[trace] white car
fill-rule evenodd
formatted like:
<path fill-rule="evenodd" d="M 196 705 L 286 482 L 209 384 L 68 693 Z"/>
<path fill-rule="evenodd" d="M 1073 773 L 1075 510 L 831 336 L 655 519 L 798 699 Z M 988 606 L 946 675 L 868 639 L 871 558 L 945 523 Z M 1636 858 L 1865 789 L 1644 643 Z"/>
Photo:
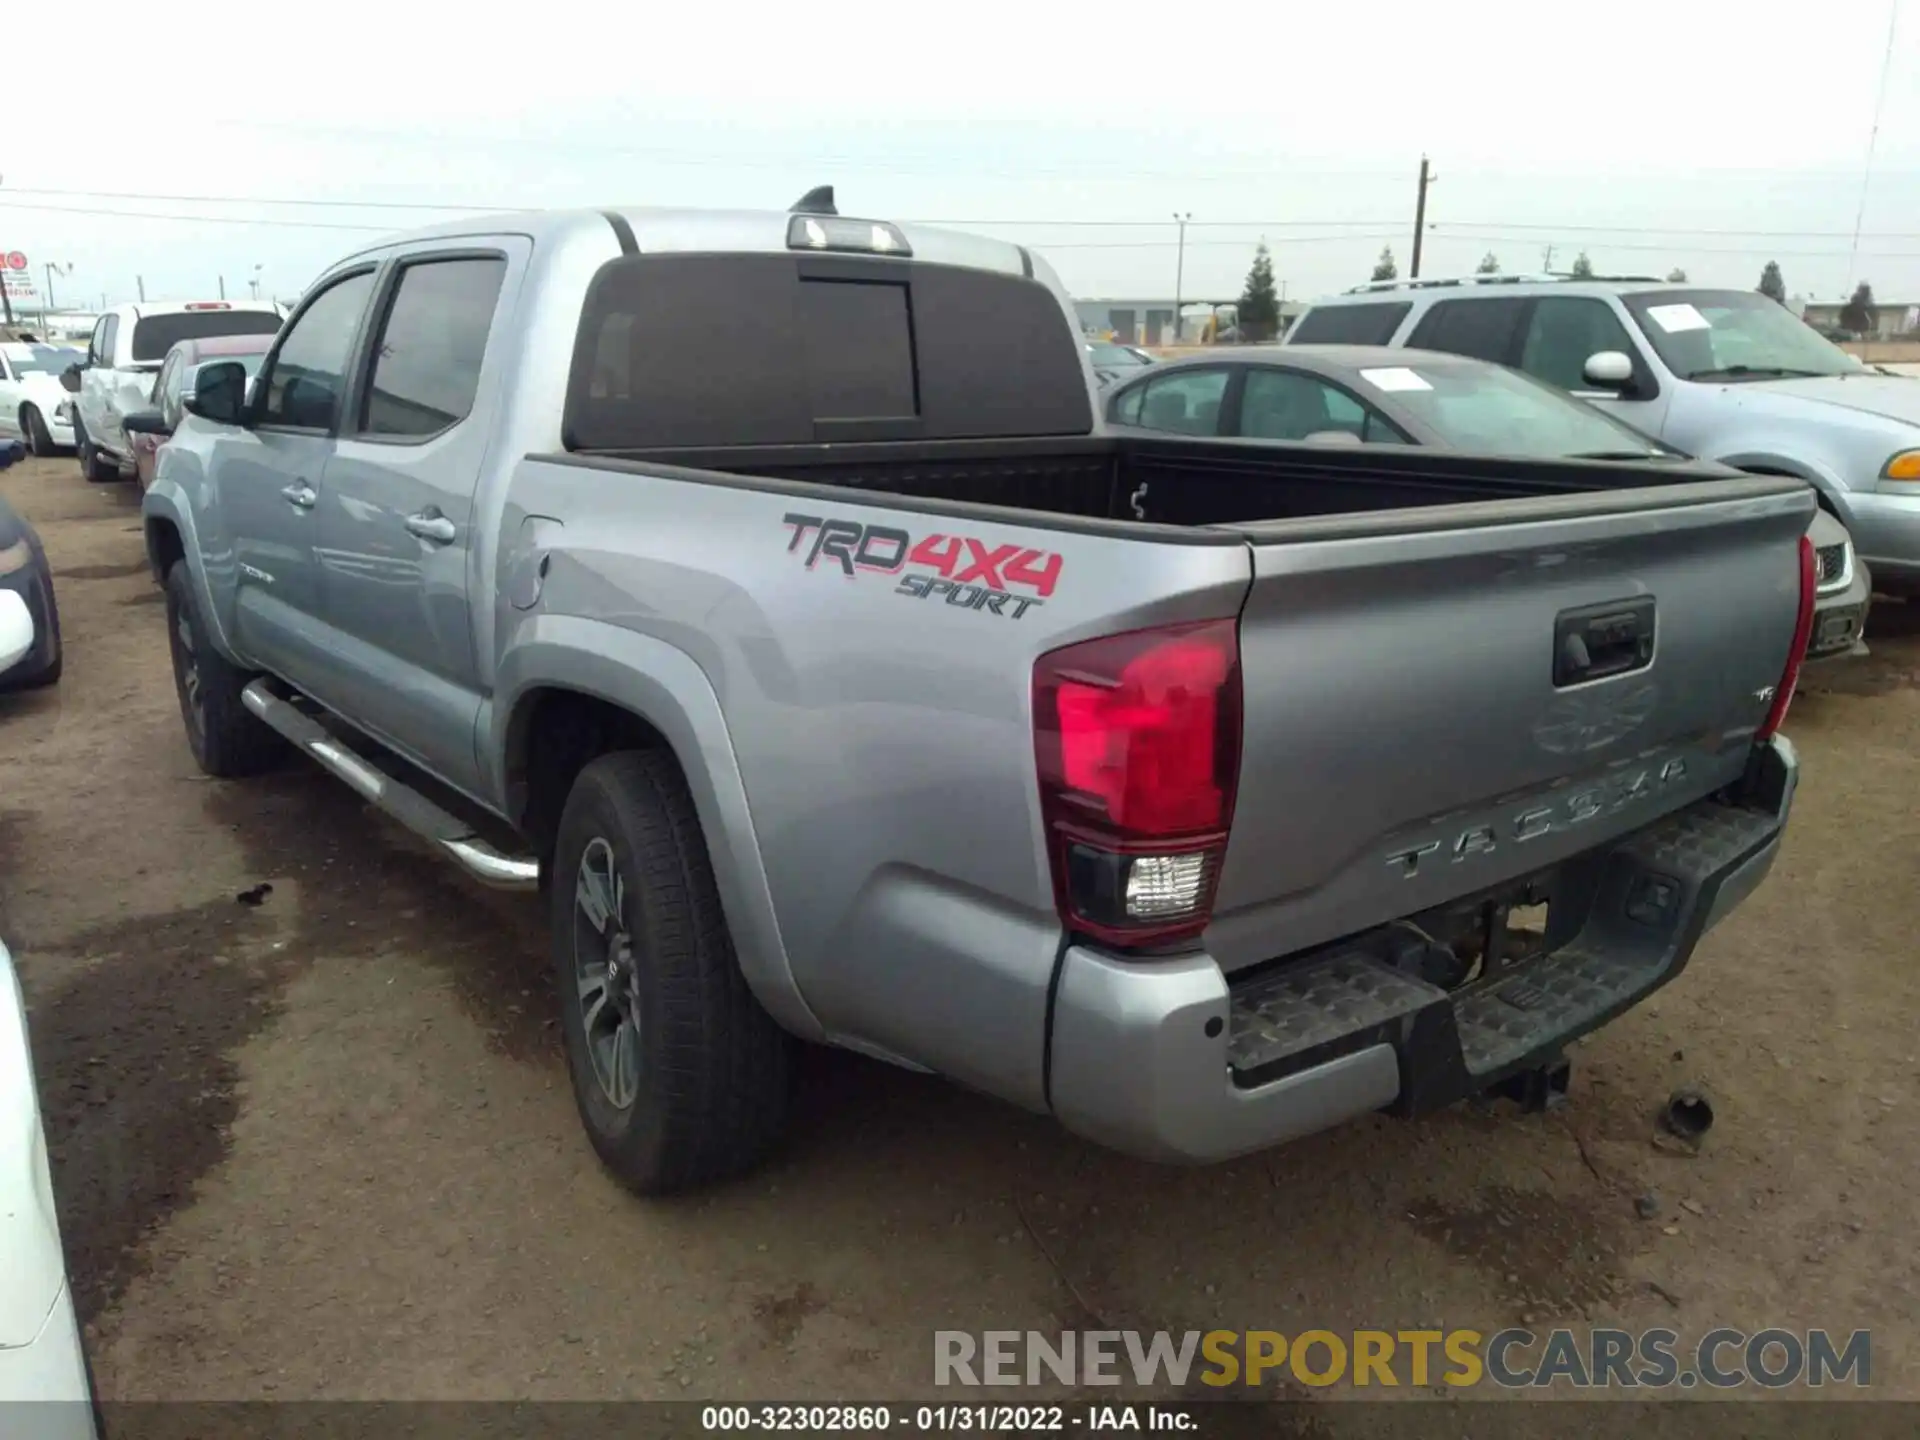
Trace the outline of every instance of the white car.
<path fill-rule="evenodd" d="M 77 397 L 78 425 L 75 441 L 82 470 L 91 482 L 113 481 L 134 470 L 134 449 L 121 424 L 127 414 L 149 408 L 154 379 L 170 349 L 181 340 L 230 335 L 274 335 L 281 324 L 282 312 L 272 301 L 221 301 L 161 304 L 123 304 L 101 314 L 81 363 L 62 372 L 62 385 Z"/>
<path fill-rule="evenodd" d="M 63 389 L 59 376 L 71 366 L 85 361 L 84 352 L 73 347 L 26 343 L 0 343 L 0 436 L 19 436 L 33 454 L 43 456 L 74 445 L 75 399 Z"/>
<path fill-rule="evenodd" d="M 7 948 L 0 942 L 0 1277 L 0 1414 L 6 1415 L 4 1434 L 24 1440 L 96 1440 L 98 1431 L 90 1376 L 66 1271 L 30 1052 L 23 995 Z M 35 637 L 32 616 L 18 593 L 0 590 L 0 673 L 32 651 Z"/>

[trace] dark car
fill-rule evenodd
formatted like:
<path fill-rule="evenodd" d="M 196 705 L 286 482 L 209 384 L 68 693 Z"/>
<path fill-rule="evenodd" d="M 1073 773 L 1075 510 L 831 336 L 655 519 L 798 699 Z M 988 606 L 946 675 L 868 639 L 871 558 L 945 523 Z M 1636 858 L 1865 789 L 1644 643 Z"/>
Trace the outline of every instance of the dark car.
<path fill-rule="evenodd" d="M 63 651 L 51 572 L 40 537 L 4 498 L 0 496 L 0 589 L 20 595 L 32 620 L 34 637 L 31 650 L 0 674 L 0 692 L 50 686 L 59 680 L 63 666 Z"/>
<path fill-rule="evenodd" d="M 150 410 L 128 415 L 123 423 L 132 443 L 138 482 L 143 491 L 152 480 L 158 452 L 183 417 L 181 395 L 192 392 L 192 379 L 201 364 L 214 359 L 242 361 L 250 378 L 275 337 L 267 334 L 218 335 L 178 341 L 169 349 L 149 395 Z M 136 416 L 144 426 L 136 430 Z"/>
<path fill-rule="evenodd" d="M 1423 446 L 1484 455 L 1548 460 L 1603 460 L 1665 464 L 1687 463 L 1691 458 L 1553 386 L 1512 368 L 1456 354 L 1374 346 L 1294 344 L 1272 350 L 1167 362 L 1115 387 L 1105 401 L 1108 425 L 1181 434 L 1333 445 Z M 1871 602 L 1871 578 L 1840 521 L 1822 511 L 1811 526 L 1819 570 L 1817 624 L 1806 657 L 1821 660 L 1866 653 L 1861 640 Z"/>

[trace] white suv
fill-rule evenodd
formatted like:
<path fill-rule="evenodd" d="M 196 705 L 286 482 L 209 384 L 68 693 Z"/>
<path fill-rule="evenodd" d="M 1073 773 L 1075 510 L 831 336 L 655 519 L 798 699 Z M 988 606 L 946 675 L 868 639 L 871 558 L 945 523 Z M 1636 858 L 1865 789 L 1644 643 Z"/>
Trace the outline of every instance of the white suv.
<path fill-rule="evenodd" d="M 149 407 L 153 378 L 177 341 L 229 335 L 273 335 L 284 317 L 279 307 L 267 301 L 210 301 L 161 304 L 122 304 L 101 315 L 92 334 L 85 363 L 68 369 L 61 383 L 77 397 L 75 439 L 81 468 L 90 481 L 114 481 L 132 470 L 135 452 L 122 426 L 126 414 Z"/>

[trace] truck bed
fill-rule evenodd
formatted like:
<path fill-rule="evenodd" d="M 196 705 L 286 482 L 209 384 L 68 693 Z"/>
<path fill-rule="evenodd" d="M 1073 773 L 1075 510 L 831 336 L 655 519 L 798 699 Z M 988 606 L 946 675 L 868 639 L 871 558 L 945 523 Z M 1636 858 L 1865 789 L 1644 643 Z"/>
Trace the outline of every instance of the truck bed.
<path fill-rule="evenodd" d="M 709 480 L 728 475 L 1107 521 L 1194 526 L 1224 526 L 1701 483 L 1718 473 L 1697 465 L 1521 460 L 1460 455 L 1419 448 L 1376 447 L 1360 450 L 1257 441 L 1100 436 L 1068 438 L 574 453 L 575 462 L 620 462 L 704 473 Z"/>

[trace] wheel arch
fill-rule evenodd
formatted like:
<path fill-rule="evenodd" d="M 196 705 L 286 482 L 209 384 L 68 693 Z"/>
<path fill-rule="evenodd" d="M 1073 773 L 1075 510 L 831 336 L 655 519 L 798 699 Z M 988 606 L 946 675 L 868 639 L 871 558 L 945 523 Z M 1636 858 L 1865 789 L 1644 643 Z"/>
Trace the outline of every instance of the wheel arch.
<path fill-rule="evenodd" d="M 1821 507 L 1844 524 L 1850 521 L 1845 489 L 1818 466 L 1800 459 L 1766 452 L 1747 454 L 1736 454 L 1718 457 L 1719 462 L 1749 473 L 1801 479 L 1814 488 Z"/>
<path fill-rule="evenodd" d="M 800 994 L 785 952 L 744 784 L 720 703 L 703 669 L 684 652 L 654 637 L 581 617 L 540 616 L 512 636 L 499 668 L 492 716 L 482 720 L 480 764 L 506 815 L 537 849 L 545 872 L 566 790 L 587 761 L 618 749 L 664 749 L 673 755 L 689 785 L 742 971 L 759 1002 L 785 1029 L 806 1039 L 823 1039 L 825 1031 Z"/>

